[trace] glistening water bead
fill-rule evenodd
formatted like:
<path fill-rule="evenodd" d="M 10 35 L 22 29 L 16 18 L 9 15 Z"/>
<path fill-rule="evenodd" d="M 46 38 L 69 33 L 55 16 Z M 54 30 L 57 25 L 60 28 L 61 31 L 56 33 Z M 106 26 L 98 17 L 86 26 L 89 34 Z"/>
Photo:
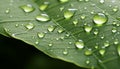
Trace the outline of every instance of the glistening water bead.
<path fill-rule="evenodd" d="M 58 0 L 62 3 L 64 3 L 70 1 L 68 0 Z"/>
<path fill-rule="evenodd" d="M 26 4 L 28 5 L 24 5 L 20 7 L 24 10 L 23 11 L 28 13 L 34 11 L 35 7 L 34 9 L 33 6 L 30 4 Z"/>
<path fill-rule="evenodd" d="M 93 19 L 94 23 L 98 26 L 100 26 L 107 22 L 108 21 L 108 17 L 104 14 L 102 13 L 98 13 L 94 15 Z"/>
<path fill-rule="evenodd" d="M 75 46 L 79 49 L 83 49 L 84 47 L 84 42 L 82 40 L 78 40 L 80 41 L 75 42 Z"/>
<path fill-rule="evenodd" d="M 36 16 L 36 20 L 43 22 L 49 21 L 50 19 L 48 15 L 46 14 L 43 14 Z"/>

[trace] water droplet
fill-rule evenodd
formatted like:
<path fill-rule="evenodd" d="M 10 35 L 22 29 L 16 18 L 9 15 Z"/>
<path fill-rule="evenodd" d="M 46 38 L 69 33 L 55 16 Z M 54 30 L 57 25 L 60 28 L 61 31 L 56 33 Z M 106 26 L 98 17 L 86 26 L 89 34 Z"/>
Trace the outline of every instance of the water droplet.
<path fill-rule="evenodd" d="M 99 49 L 99 52 L 103 57 L 105 53 L 105 49 L 101 49 L 100 51 Z"/>
<path fill-rule="evenodd" d="M 23 11 L 28 13 L 34 11 L 35 7 L 34 9 L 33 6 L 30 4 L 26 4 L 28 5 L 24 5 L 20 7 L 24 10 Z"/>
<path fill-rule="evenodd" d="M 97 45 L 96 44 L 95 49 L 98 49 L 100 47 Z"/>
<path fill-rule="evenodd" d="M 95 34 L 93 35 L 98 35 L 99 32 L 98 29 L 95 29 L 93 33 Z"/>
<path fill-rule="evenodd" d="M 89 25 L 85 25 L 84 28 L 84 30 L 88 33 L 90 33 L 93 27 Z"/>
<path fill-rule="evenodd" d="M 119 44 L 117 48 L 118 54 L 120 57 L 120 46 Z"/>
<path fill-rule="evenodd" d="M 85 19 L 86 17 L 87 16 L 83 15 L 79 17 L 81 17 L 81 19 Z"/>
<path fill-rule="evenodd" d="M 90 0 L 85 0 L 87 2 Z"/>
<path fill-rule="evenodd" d="M 58 31 L 56 32 L 61 33 L 65 30 L 61 28 L 59 29 L 58 30 Z"/>
<path fill-rule="evenodd" d="M 29 30 L 34 28 L 34 24 L 32 23 L 30 23 L 24 26 L 28 29 L 29 29 Z"/>
<path fill-rule="evenodd" d="M 39 33 L 37 34 L 39 38 L 43 38 L 45 35 L 45 33 Z"/>
<path fill-rule="evenodd" d="M 37 40 L 35 43 L 36 45 L 40 43 L 38 42 Z"/>
<path fill-rule="evenodd" d="M 97 13 L 99 14 L 94 15 L 93 20 L 96 25 L 97 23 L 97 26 L 100 26 L 107 22 L 108 19 L 106 15 L 102 13 Z"/>
<path fill-rule="evenodd" d="M 109 41 L 106 41 L 104 44 L 105 47 L 108 47 L 110 45 Z"/>
<path fill-rule="evenodd" d="M 103 39 L 105 38 L 103 34 L 100 38 Z"/>
<path fill-rule="evenodd" d="M 49 3 L 50 2 L 44 2 L 44 4 L 40 5 L 39 8 L 42 12 L 43 11 L 48 7 Z"/>
<path fill-rule="evenodd" d="M 64 7 L 60 7 L 60 11 L 63 11 Z"/>
<path fill-rule="evenodd" d="M 54 26 L 49 26 L 48 29 L 49 32 L 53 32 L 55 28 Z"/>
<path fill-rule="evenodd" d="M 49 16 L 46 14 L 43 14 L 36 16 L 36 20 L 40 21 L 45 22 L 50 20 Z"/>
<path fill-rule="evenodd" d="M 84 42 L 82 40 L 78 40 L 80 41 L 75 42 L 75 46 L 79 49 L 83 49 L 84 47 Z"/>
<path fill-rule="evenodd" d="M 88 55 L 92 55 L 92 49 L 89 49 L 85 51 L 85 55 L 90 56 Z"/>
<path fill-rule="evenodd" d="M 64 17 L 65 19 L 69 19 L 74 15 L 75 9 L 68 9 L 68 10 L 64 12 Z"/>
<path fill-rule="evenodd" d="M 85 63 L 88 64 L 90 64 L 90 59 L 87 59 Z"/>
<path fill-rule="evenodd" d="M 20 24 L 16 24 L 15 27 L 18 27 L 19 25 Z"/>
<path fill-rule="evenodd" d="M 49 48 L 50 47 L 54 45 L 51 43 L 48 44 Z"/>
<path fill-rule="evenodd" d="M 114 42 L 115 45 L 119 43 L 119 40 L 117 39 L 115 39 Z"/>
<path fill-rule="evenodd" d="M 112 28 L 112 33 L 116 33 L 117 32 L 117 28 L 115 27 Z"/>
<path fill-rule="evenodd" d="M 101 1 L 99 2 L 103 4 L 105 1 L 106 0 L 99 0 Z"/>
<path fill-rule="evenodd" d="M 119 11 L 118 10 L 118 6 L 115 6 L 112 10 L 115 12 Z"/>
<path fill-rule="evenodd" d="M 62 3 L 64 3 L 70 1 L 68 0 L 58 0 Z"/>
<path fill-rule="evenodd" d="M 60 37 L 61 40 L 64 40 L 64 37 Z"/>
<path fill-rule="evenodd" d="M 78 19 L 75 19 L 73 22 L 74 25 L 76 26 L 78 23 Z"/>
<path fill-rule="evenodd" d="M 63 52 L 64 55 L 67 55 L 68 53 L 67 49 L 66 48 Z"/>
<path fill-rule="evenodd" d="M 7 15 L 10 11 L 10 9 L 8 7 L 5 12 Z"/>

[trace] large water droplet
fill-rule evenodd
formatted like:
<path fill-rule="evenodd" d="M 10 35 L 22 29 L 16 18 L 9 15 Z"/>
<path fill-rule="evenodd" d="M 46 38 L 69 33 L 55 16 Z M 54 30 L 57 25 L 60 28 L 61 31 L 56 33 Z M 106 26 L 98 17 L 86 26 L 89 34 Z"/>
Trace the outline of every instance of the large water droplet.
<path fill-rule="evenodd" d="M 46 14 L 43 14 L 36 16 L 36 20 L 40 21 L 45 22 L 50 20 L 49 16 Z"/>
<path fill-rule="evenodd" d="M 34 28 L 34 24 L 32 23 L 30 23 L 24 26 L 28 29 L 29 29 L 29 30 Z"/>
<path fill-rule="evenodd" d="M 105 50 L 105 49 L 101 49 L 100 51 L 99 49 L 99 52 L 103 57 L 106 51 Z"/>
<path fill-rule="evenodd" d="M 43 38 L 45 35 L 45 33 L 39 33 L 37 34 L 39 38 Z"/>
<path fill-rule="evenodd" d="M 76 9 L 68 9 L 68 10 L 64 12 L 64 17 L 65 19 L 69 19 L 73 16 Z"/>
<path fill-rule="evenodd" d="M 80 41 L 75 42 L 75 46 L 79 49 L 83 49 L 84 47 L 84 42 L 82 40 L 78 40 Z"/>
<path fill-rule="evenodd" d="M 70 1 L 68 0 L 58 0 L 62 3 L 64 3 Z"/>
<path fill-rule="evenodd" d="M 100 26 L 107 22 L 108 18 L 105 14 L 101 13 L 97 13 L 99 14 L 94 15 L 93 19 L 94 23 L 98 26 Z"/>
<path fill-rule="evenodd" d="M 93 27 L 89 25 L 85 25 L 84 28 L 87 33 L 90 33 Z"/>
<path fill-rule="evenodd" d="M 92 55 L 92 49 L 89 49 L 85 51 L 85 55 L 90 56 L 88 55 Z"/>
<path fill-rule="evenodd" d="M 55 28 L 54 26 L 49 26 L 48 29 L 49 32 L 53 32 Z"/>
<path fill-rule="evenodd" d="M 33 6 L 30 4 L 26 4 L 28 5 L 24 5 L 20 7 L 22 8 L 24 12 L 29 12 L 27 13 L 34 11 L 35 7 L 34 9 Z"/>
<path fill-rule="evenodd" d="M 120 46 L 119 44 L 117 48 L 118 54 L 120 57 Z"/>

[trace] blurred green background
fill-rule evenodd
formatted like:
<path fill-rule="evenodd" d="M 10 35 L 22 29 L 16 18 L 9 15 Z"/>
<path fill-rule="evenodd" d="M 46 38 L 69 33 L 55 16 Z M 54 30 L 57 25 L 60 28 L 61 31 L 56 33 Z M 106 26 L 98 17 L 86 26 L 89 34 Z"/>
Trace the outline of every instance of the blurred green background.
<path fill-rule="evenodd" d="M 0 37 L 0 69 L 9 69 L 7 68 L 12 69 L 67 69 L 65 68 L 70 69 L 85 69 L 83 68 L 77 67 L 76 65 L 69 63 L 56 59 L 54 59 L 46 55 L 35 48 L 34 47 L 27 44 L 19 40 L 14 39 L 2 36 L 1 34 Z"/>

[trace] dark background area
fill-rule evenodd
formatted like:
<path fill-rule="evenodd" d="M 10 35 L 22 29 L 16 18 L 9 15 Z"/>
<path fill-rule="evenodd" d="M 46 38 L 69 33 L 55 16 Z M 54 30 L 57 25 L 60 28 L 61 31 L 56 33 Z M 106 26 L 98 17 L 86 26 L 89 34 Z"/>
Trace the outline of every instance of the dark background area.
<path fill-rule="evenodd" d="M 50 57 L 41 52 L 32 46 L 29 45 L 19 40 L 14 39 L 2 36 L 1 34 L 0 36 L 0 69 L 9 69 L 7 68 L 12 69 L 67 69 L 65 68 L 70 69 L 83 69 L 85 68 L 81 68 L 73 64 L 69 63 L 56 59 Z"/>

